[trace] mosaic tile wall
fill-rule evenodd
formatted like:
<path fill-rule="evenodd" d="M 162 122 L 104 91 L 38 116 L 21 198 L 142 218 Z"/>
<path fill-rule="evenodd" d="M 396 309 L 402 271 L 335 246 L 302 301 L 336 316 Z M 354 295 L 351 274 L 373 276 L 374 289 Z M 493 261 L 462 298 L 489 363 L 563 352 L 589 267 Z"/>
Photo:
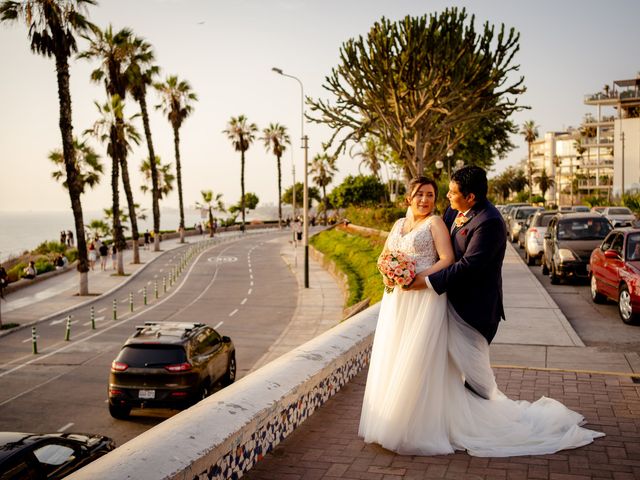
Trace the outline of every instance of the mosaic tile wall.
<path fill-rule="evenodd" d="M 255 431 L 247 441 L 237 446 L 221 458 L 218 462 L 193 476 L 192 480 L 215 480 L 238 479 L 258 461 L 291 433 L 318 408 L 337 392 L 363 368 L 368 364 L 372 346 L 370 342 L 367 348 L 360 351 L 343 365 L 339 367 L 303 395 L 295 402 L 289 404 L 282 408 Z"/>

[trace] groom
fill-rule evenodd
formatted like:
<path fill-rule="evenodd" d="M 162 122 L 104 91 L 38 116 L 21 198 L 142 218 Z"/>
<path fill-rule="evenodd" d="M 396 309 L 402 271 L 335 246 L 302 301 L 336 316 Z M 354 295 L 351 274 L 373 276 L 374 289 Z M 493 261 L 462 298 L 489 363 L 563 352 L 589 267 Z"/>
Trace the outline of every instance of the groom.
<path fill-rule="evenodd" d="M 500 212 L 486 199 L 488 187 L 486 173 L 482 168 L 475 166 L 466 166 L 453 173 L 447 194 L 450 204 L 443 217 L 445 223 L 450 230 L 455 259 L 453 264 L 426 277 L 426 285 L 440 294 L 446 292 L 451 305 L 462 319 L 478 331 L 491 343 L 497 331 L 499 321 L 504 318 L 502 282 L 501 272 L 506 246 L 506 228 Z"/>

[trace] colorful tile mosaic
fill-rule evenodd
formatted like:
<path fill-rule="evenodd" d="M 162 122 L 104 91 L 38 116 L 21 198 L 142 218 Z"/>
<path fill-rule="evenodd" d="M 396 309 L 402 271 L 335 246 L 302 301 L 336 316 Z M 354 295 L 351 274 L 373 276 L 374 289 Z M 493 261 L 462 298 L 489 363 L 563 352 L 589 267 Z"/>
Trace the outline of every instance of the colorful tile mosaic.
<path fill-rule="evenodd" d="M 276 411 L 243 443 L 237 445 L 215 463 L 203 471 L 193 476 L 193 480 L 234 480 L 238 479 L 255 464 L 291 433 L 318 408 L 334 395 L 350 380 L 368 364 L 371 352 L 371 343 L 365 349 L 358 352 L 345 363 L 336 369 L 305 393 L 296 401 L 289 404 Z"/>

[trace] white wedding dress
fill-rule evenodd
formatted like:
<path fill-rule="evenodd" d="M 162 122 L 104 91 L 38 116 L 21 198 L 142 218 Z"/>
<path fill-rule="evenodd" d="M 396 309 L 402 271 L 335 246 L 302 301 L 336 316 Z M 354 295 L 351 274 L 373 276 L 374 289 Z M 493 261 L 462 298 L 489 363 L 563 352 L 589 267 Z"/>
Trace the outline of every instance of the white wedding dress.
<path fill-rule="evenodd" d="M 584 445 L 605 434 L 582 428 L 583 417 L 555 400 L 543 397 L 534 403 L 510 400 L 498 390 L 489 362 L 489 346 L 484 338 L 460 319 L 448 305 L 446 295 L 439 295 L 430 289 L 406 291 L 397 287 L 390 293 L 384 293 L 374 340 L 358 434 L 367 442 L 377 443 L 388 449 L 403 454 L 431 455 L 452 453 L 456 450 L 466 450 L 470 455 L 493 457 L 546 454 Z M 415 258 L 418 273 L 434 264 L 438 258 L 430 230 L 431 218 L 405 236 L 401 234 L 404 218 L 394 225 L 387 242 L 387 249 L 394 251 L 403 251 Z M 490 399 L 482 399 L 464 387 L 465 380 L 476 390 Z"/>

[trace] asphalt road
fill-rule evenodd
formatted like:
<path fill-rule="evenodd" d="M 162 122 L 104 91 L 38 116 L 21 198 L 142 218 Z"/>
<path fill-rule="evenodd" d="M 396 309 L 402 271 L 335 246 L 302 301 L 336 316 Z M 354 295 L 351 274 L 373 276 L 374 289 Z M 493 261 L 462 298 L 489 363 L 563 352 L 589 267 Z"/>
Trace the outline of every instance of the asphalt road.
<path fill-rule="evenodd" d="M 558 285 L 551 285 L 549 277 L 542 274 L 541 267 L 537 265 L 529 268 L 559 307 L 585 345 L 597 347 L 603 351 L 628 352 L 640 352 L 640 325 L 627 325 L 623 323 L 619 316 L 616 302 L 610 302 L 600 305 L 592 302 L 588 282 L 573 281 L 569 282 L 565 281 Z M 524 250 L 519 248 L 514 242 L 514 247 L 524 259 Z"/>
<path fill-rule="evenodd" d="M 282 233 L 264 233 L 214 246 L 196 256 L 173 286 L 165 294 L 159 284 L 159 298 L 155 299 L 153 285 L 176 266 L 188 247 L 166 252 L 110 298 L 101 298 L 72 312 L 71 341 L 64 341 L 65 317 L 38 324 L 38 356 L 31 354 L 30 332 L 25 330 L 0 338 L 1 361 L 0 370 L 0 431 L 69 431 L 101 433 L 113 437 L 119 445 L 178 412 L 174 410 L 134 410 L 130 421 L 115 420 L 108 413 L 106 398 L 109 367 L 121 345 L 134 330 L 134 326 L 149 321 L 203 322 L 215 327 L 221 334 L 230 336 L 236 347 L 239 378 L 247 373 L 285 329 L 295 310 L 297 298 L 297 282 L 280 255 Z M 90 329 L 90 306 L 94 306 L 96 329 Z M 129 310 L 129 292 L 134 292 L 134 312 Z M 144 307 L 141 292 L 146 286 L 148 305 Z M 117 320 L 113 320 L 113 298 L 117 305 Z"/>

